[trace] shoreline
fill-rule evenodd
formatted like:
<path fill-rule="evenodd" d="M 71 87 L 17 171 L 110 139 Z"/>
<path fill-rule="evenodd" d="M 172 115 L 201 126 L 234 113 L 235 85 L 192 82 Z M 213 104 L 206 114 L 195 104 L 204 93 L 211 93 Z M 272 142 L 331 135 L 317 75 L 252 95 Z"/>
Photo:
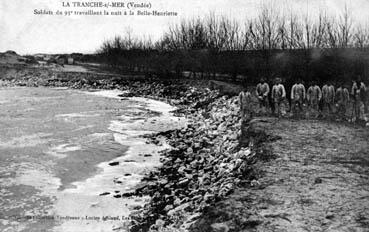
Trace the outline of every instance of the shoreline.
<path fill-rule="evenodd" d="M 72 182 L 73 188 L 66 188 L 56 194 L 58 199 L 55 203 L 55 215 L 60 216 L 67 215 L 71 216 L 83 214 L 84 210 L 80 210 L 74 211 L 80 206 L 86 209 L 93 203 L 101 202 L 90 210 L 86 211 L 86 215 L 97 216 L 101 216 L 97 210 L 105 205 L 107 210 L 100 211 L 113 216 L 118 212 L 122 211 L 119 207 L 128 212 L 117 214 L 128 219 L 130 207 L 136 208 L 143 204 L 147 199 L 147 197 L 138 201 L 138 197 L 134 199 L 122 199 L 122 195 L 128 191 L 131 191 L 140 181 L 147 170 L 151 170 L 160 165 L 158 151 L 170 147 L 163 141 L 159 144 L 152 144 L 146 143 L 146 139 L 141 136 L 159 132 L 164 129 L 173 128 L 177 128 L 177 124 L 185 124 L 186 121 L 174 116 L 169 112 L 175 109 L 173 106 L 154 100 L 134 97 L 128 99 L 133 111 L 129 110 L 128 114 L 121 113 L 107 125 L 110 132 L 116 143 L 123 147 L 124 153 L 116 158 L 107 160 L 93 167 L 99 171 L 83 179 Z M 122 97 L 117 97 L 122 91 L 104 91 L 91 89 L 91 92 L 72 90 L 69 91 L 76 91 L 77 97 L 79 92 L 84 94 L 84 100 L 89 98 L 88 94 L 96 95 L 99 97 L 107 97 L 116 99 L 116 106 L 123 104 L 118 101 Z M 84 231 L 83 222 L 76 220 L 72 220 L 66 223 L 62 218 L 61 225 L 55 227 L 55 231 L 74 231 L 69 228 L 79 228 Z M 67 154 L 63 152 L 83 149 L 80 147 L 66 147 L 64 150 L 64 145 L 49 148 L 53 152 L 52 157 L 59 158 L 66 158 Z M 58 118 L 82 117 L 86 114 L 72 113 L 70 114 L 54 114 Z M 106 199 L 110 199 L 115 200 L 114 207 L 108 206 Z M 100 224 L 104 224 L 112 229 L 109 220 Z M 32 224 L 42 218 L 35 216 Z M 58 93 L 48 91 L 49 88 L 42 88 L 48 93 Z M 91 135 L 104 135 L 106 138 L 105 133 L 95 133 Z M 36 88 L 31 88 L 31 92 L 37 92 Z M 93 221 L 89 220 L 90 225 L 96 224 Z M 12 91 L 13 87 L 4 88 Z M 101 229 L 103 225 L 96 225 Z M 133 205 L 124 207 L 124 204 Z M 118 221 L 113 224 L 121 224 Z M 164 128 L 162 124 L 168 125 Z M 29 91 L 28 86 L 25 91 Z M 45 91 L 41 90 L 41 95 Z M 128 151 L 124 151 L 126 146 Z M 77 225 L 81 223 L 81 228 Z M 62 227 L 65 223 L 67 226 Z M 56 221 L 56 225 L 60 224 Z M 114 198 L 120 198 L 120 200 Z"/>
<path fill-rule="evenodd" d="M 10 85 L 32 86 L 36 83 L 37 86 L 55 87 L 65 87 L 81 89 L 116 89 L 128 92 L 118 97 L 133 97 L 137 96 L 164 101 L 179 108 L 174 111 L 174 115 L 178 115 L 187 116 L 189 123 L 189 127 L 179 130 L 161 132 L 158 134 L 168 141 L 169 145 L 178 149 L 177 143 L 181 142 L 182 146 L 180 150 L 189 154 L 195 152 L 201 152 L 213 158 L 216 156 L 216 149 L 222 149 L 217 143 L 223 140 L 223 136 L 227 137 L 225 146 L 229 149 L 237 149 L 239 133 L 240 129 L 240 118 L 238 115 L 237 97 L 229 98 L 221 96 L 218 91 L 210 90 L 206 88 L 199 89 L 186 83 L 155 82 L 123 80 L 123 84 L 118 81 L 106 79 L 87 80 L 75 78 L 66 80 L 58 78 L 53 78 L 45 81 L 45 76 L 41 75 L 37 76 L 28 76 L 30 79 L 20 79 L 14 78 L 9 81 Z M 224 178 L 217 188 L 222 191 L 221 195 L 216 196 L 212 193 L 206 195 L 206 202 L 210 203 L 216 199 L 220 199 L 230 193 L 234 184 L 233 177 Z M 169 139 L 176 131 L 185 134 L 190 133 L 193 140 L 195 138 L 193 132 L 197 126 L 201 126 L 201 132 L 195 136 L 198 141 L 189 145 L 180 138 L 175 138 Z M 134 221 L 140 221 L 141 225 L 147 229 L 157 222 L 143 215 L 140 220 L 136 213 L 131 215 Z M 144 191 L 142 186 L 133 193 L 128 193 L 124 195 L 128 197 L 134 195 L 138 196 L 147 195 L 152 195 L 149 189 Z M 198 192 L 195 196 L 199 202 L 204 202 L 199 209 L 192 211 L 197 215 L 204 207 L 205 201 L 200 200 L 206 192 L 200 193 Z M 171 153 L 163 153 L 164 158 L 160 159 L 162 168 L 173 164 L 166 161 Z M 151 143 L 159 144 L 156 134 L 147 136 Z M 217 163 L 230 163 L 225 156 L 221 158 L 217 158 Z M 225 171 L 224 167 L 220 167 L 224 176 L 230 173 L 230 170 Z M 186 185 L 186 182 L 192 182 L 187 179 L 181 179 L 179 183 Z M 144 177 L 143 181 L 148 180 L 155 170 Z M 158 219 L 164 216 L 159 213 L 154 217 Z M 188 204 L 186 200 L 180 203 L 177 201 L 178 205 Z M 157 201 L 154 196 L 150 202 L 153 203 Z M 135 231 L 138 227 L 134 225 L 131 230 Z M 203 135 L 207 136 L 204 141 L 201 140 Z M 210 127 L 210 123 L 218 126 L 216 127 Z M 211 182 L 216 180 L 207 179 L 206 182 Z M 231 118 L 231 123 L 225 123 Z M 158 211 L 154 206 L 153 211 Z M 168 217 L 167 224 L 171 221 Z M 226 129 L 232 129 L 231 133 Z M 220 171 L 214 169 L 214 173 Z M 188 211 L 189 207 L 183 207 Z M 167 211 L 175 209 L 173 207 Z M 216 132 L 220 129 L 221 133 Z M 171 151 L 179 152 L 174 149 Z M 211 173 L 210 168 L 207 172 Z M 175 202 L 172 198 L 171 203 Z M 67 76 L 72 74 L 68 72 Z M 142 182 L 140 185 L 146 185 Z M 215 149 L 211 148 L 215 145 Z M 152 182 L 152 186 L 156 185 Z"/>
<path fill-rule="evenodd" d="M 168 112 L 171 107 L 154 107 L 157 105 L 165 105 L 159 102 L 143 99 L 129 98 L 129 101 L 137 102 L 140 105 L 145 105 L 145 109 L 151 111 L 155 108 L 155 112 L 159 112 L 161 115 L 154 115 L 145 119 L 136 119 L 126 116 L 121 116 L 123 121 L 111 121 L 109 129 L 113 134 L 115 141 L 128 149 L 123 155 L 114 159 L 99 164 L 98 167 L 103 170 L 96 175 L 92 176 L 85 180 L 76 183 L 76 188 L 63 191 L 65 197 L 57 203 L 57 212 L 68 215 L 73 215 L 74 210 L 78 208 L 83 212 L 90 217 L 97 216 L 101 218 L 105 215 L 119 218 L 119 220 L 113 220 L 111 225 L 110 220 L 105 221 L 97 220 L 89 220 L 88 227 L 80 221 L 71 221 L 65 222 L 55 228 L 56 231 L 70 231 L 68 228 L 81 231 L 99 228 L 104 231 L 109 229 L 118 230 L 121 223 L 125 224 L 132 209 L 141 208 L 149 198 L 145 197 L 126 198 L 122 197 L 128 192 L 133 190 L 139 185 L 144 174 L 149 170 L 153 170 L 161 165 L 159 161 L 159 150 L 171 148 L 163 141 L 160 146 L 153 144 L 147 144 L 145 139 L 141 135 L 156 133 L 160 123 L 166 122 L 171 125 L 169 127 L 177 127 L 186 121 L 174 120 Z M 85 94 L 91 94 L 110 98 L 121 99 L 117 96 L 121 91 L 96 91 L 92 90 L 92 92 L 85 92 Z M 84 200 L 80 193 L 87 193 L 89 195 L 95 195 Z M 74 207 L 70 207 L 71 202 L 75 202 L 78 199 L 79 204 Z M 88 207 L 93 201 L 96 205 L 92 208 Z M 151 127 L 150 131 L 139 129 L 142 128 Z M 112 200 L 116 202 L 113 206 L 109 204 Z M 99 214 L 104 211 L 104 215 Z"/>
<path fill-rule="evenodd" d="M 161 152 L 161 167 L 145 175 L 135 190 L 122 194 L 122 198 L 150 196 L 151 198 L 143 208 L 135 208 L 130 217 L 131 221 L 129 225 L 122 225 L 121 231 L 201 231 L 227 231 L 228 225 L 238 229 L 247 228 L 255 228 L 269 219 L 261 215 L 242 211 L 240 215 L 232 214 L 232 209 L 224 209 L 228 212 L 221 212 L 223 202 L 234 201 L 239 192 L 251 192 L 267 187 L 268 183 L 260 184 L 259 180 L 263 178 L 263 166 L 271 164 L 281 159 L 280 154 L 274 154 L 271 144 L 278 143 L 280 138 L 278 133 L 270 134 L 261 124 L 273 125 L 274 122 L 287 121 L 293 124 L 309 124 L 315 122 L 319 125 L 325 125 L 326 121 L 318 120 L 296 120 L 292 118 L 279 119 L 273 118 L 257 117 L 248 124 L 242 124 L 239 114 L 238 97 L 232 97 L 224 95 L 214 90 L 207 89 L 205 85 L 181 82 L 159 81 L 104 79 L 94 78 L 90 80 L 82 80 L 77 78 L 65 79 L 60 77 L 46 82 L 48 86 L 68 86 L 72 88 L 118 89 L 126 92 L 118 97 L 127 98 L 136 96 L 164 101 L 178 108 L 172 113 L 176 115 L 187 116 L 188 124 L 186 128 L 161 132 L 151 135 L 144 136 L 148 143 L 159 144 L 165 139 L 172 149 Z M 336 124 L 354 131 L 357 125 L 334 122 L 328 124 L 334 128 Z M 236 201 L 248 208 L 248 193 Z M 24 79 L 20 82 L 32 85 L 34 80 Z M 229 222 L 224 222 L 223 215 L 228 215 Z M 217 220 L 212 220 L 213 213 L 217 214 Z"/>

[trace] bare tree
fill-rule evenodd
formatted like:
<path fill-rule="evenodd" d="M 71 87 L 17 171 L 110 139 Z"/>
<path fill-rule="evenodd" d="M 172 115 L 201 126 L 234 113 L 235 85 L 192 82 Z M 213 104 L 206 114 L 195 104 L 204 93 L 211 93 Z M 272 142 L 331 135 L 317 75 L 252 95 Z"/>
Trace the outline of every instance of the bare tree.
<path fill-rule="evenodd" d="M 353 43 L 354 47 L 361 48 L 368 48 L 369 46 L 369 27 L 367 23 L 365 27 L 361 24 L 357 25 L 357 26 L 353 35 Z"/>
<path fill-rule="evenodd" d="M 349 47 L 352 35 L 352 13 L 350 9 L 346 5 L 342 14 L 339 18 L 338 23 L 338 30 L 337 34 L 339 46 L 343 48 L 345 48 Z"/>

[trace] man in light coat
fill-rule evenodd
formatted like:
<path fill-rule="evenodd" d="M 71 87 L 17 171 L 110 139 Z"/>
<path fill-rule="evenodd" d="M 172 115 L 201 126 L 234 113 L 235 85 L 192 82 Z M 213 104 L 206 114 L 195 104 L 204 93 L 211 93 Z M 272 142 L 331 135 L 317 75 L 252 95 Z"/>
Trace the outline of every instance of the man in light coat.
<path fill-rule="evenodd" d="M 248 91 L 242 91 L 241 93 L 240 91 L 239 97 L 240 109 L 241 119 L 246 122 L 248 122 L 253 116 L 251 108 L 252 98 L 251 93 Z"/>
<path fill-rule="evenodd" d="M 365 108 L 366 94 L 366 88 L 365 84 L 360 81 L 353 81 L 353 84 L 351 89 L 351 93 L 353 100 L 354 105 L 353 106 L 353 113 L 355 113 L 351 116 L 353 121 L 355 121 L 359 119 L 363 119 L 364 117 Z"/>
<path fill-rule="evenodd" d="M 268 97 L 270 90 L 269 86 L 265 79 L 266 78 L 261 78 L 261 82 L 257 85 L 256 89 L 256 93 L 259 101 L 259 108 L 262 109 L 262 108 L 267 109 L 269 108 L 269 101 Z"/>
<path fill-rule="evenodd" d="M 299 112 L 299 113 L 303 112 L 303 104 L 306 97 L 306 90 L 300 79 L 299 79 L 296 84 L 293 85 L 291 91 L 291 105 L 292 103 L 291 111 L 295 113 Z M 298 111 L 297 109 L 298 107 Z"/>
<path fill-rule="evenodd" d="M 319 103 L 321 100 L 322 96 L 322 92 L 320 88 L 316 83 L 317 82 L 313 81 L 311 86 L 308 88 L 307 93 L 307 99 L 308 103 L 313 110 L 317 112 L 319 111 Z"/>
<path fill-rule="evenodd" d="M 276 82 L 273 87 L 272 90 L 272 98 L 274 105 L 275 112 L 274 113 L 280 117 L 283 113 L 283 103 L 285 99 L 286 95 L 286 92 L 284 87 L 280 78 L 276 78 Z"/>
<path fill-rule="evenodd" d="M 324 85 L 322 89 L 323 110 L 323 112 L 328 112 L 325 114 L 329 115 L 332 113 L 333 113 L 334 104 L 335 100 L 335 89 L 333 85 L 329 82 L 329 83 Z"/>
<path fill-rule="evenodd" d="M 336 91 L 335 98 L 337 111 L 338 115 L 341 119 L 345 119 L 346 117 L 346 112 L 349 101 L 349 92 L 347 88 L 341 83 L 340 84 Z"/>
<path fill-rule="evenodd" d="M 360 83 L 360 98 L 363 103 L 364 107 L 364 112 L 367 113 L 368 111 L 368 95 L 367 88 L 364 82 L 362 80 Z"/>

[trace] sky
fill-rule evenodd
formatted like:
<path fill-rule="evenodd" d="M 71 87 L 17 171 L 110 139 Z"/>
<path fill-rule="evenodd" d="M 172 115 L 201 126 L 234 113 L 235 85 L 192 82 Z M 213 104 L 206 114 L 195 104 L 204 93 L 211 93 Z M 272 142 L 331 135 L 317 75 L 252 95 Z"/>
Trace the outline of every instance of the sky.
<path fill-rule="evenodd" d="M 153 41 L 159 39 L 168 26 L 187 18 L 206 16 L 211 12 L 217 15 L 225 15 L 241 21 L 247 18 L 255 18 L 263 5 L 270 6 L 274 9 L 282 12 L 293 11 L 300 15 L 308 12 L 311 17 L 318 12 L 324 10 L 333 15 L 341 13 L 345 6 L 349 7 L 355 17 L 355 21 L 364 23 L 369 22 L 369 0 L 137 0 L 21 0 L 0 0 L 0 51 L 13 50 L 22 55 L 40 53 L 69 53 L 73 52 L 92 53 L 96 51 L 102 42 L 117 35 L 123 35 L 129 29 L 133 35 L 150 37 Z M 86 11 L 92 8 L 63 7 L 67 3 L 78 2 L 101 2 L 106 3 L 119 2 L 151 3 L 152 8 L 147 10 L 167 11 L 178 12 L 178 17 L 165 16 L 160 17 L 150 16 L 65 16 L 55 15 L 55 11 Z M 34 15 L 34 9 L 41 10 L 52 10 L 54 15 Z M 106 8 L 93 8 L 96 12 Z M 116 9 L 110 8 L 106 11 L 115 11 Z M 125 7 L 120 10 L 127 10 Z"/>

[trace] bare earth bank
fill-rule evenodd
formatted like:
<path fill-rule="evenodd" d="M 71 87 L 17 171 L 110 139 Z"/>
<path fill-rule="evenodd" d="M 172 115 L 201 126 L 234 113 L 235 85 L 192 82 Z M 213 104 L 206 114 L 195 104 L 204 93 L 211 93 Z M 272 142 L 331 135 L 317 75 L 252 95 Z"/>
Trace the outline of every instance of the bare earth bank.
<path fill-rule="evenodd" d="M 267 134 L 281 137 L 275 141 L 265 142 L 262 146 L 274 155 L 275 159 L 267 161 L 259 161 L 256 165 L 260 179 L 251 182 L 250 186 L 246 186 L 237 190 L 225 200 L 208 209 L 204 214 L 201 220 L 192 227 L 192 231 L 369 231 L 369 132 L 366 128 L 320 121 L 295 120 L 268 118 L 259 118 L 254 121 L 253 126 L 266 131 Z"/>

